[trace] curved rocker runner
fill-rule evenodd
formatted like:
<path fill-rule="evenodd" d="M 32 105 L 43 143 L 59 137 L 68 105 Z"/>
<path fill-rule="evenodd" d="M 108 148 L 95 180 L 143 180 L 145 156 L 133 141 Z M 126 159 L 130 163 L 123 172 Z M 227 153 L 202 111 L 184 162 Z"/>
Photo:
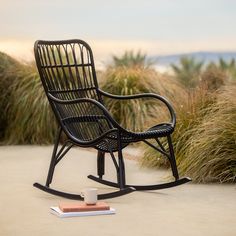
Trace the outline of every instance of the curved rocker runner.
<path fill-rule="evenodd" d="M 79 194 L 66 193 L 61 191 L 56 190 L 40 184 L 35 182 L 33 186 L 51 194 L 55 195 L 69 199 L 76 200 L 84 200 L 83 197 Z M 99 194 L 98 196 L 98 200 L 107 199 L 118 197 L 132 192 L 136 190 L 135 189 L 131 187 L 128 187 L 124 189 L 119 191 L 103 194 Z"/>
<path fill-rule="evenodd" d="M 186 178 L 182 178 L 175 181 L 170 182 L 166 183 L 157 184 L 153 185 L 126 185 L 124 186 L 128 188 L 130 187 L 137 191 L 158 190 L 162 189 L 169 188 L 181 185 L 190 181 L 191 181 L 191 179 L 187 177 Z M 89 175 L 88 178 L 95 181 L 105 185 L 118 188 L 119 186 L 117 183 L 111 182 L 92 175 Z"/>
<path fill-rule="evenodd" d="M 92 50 L 88 44 L 82 40 L 74 39 L 75 40 L 52 41 L 44 41 L 40 40 L 35 42 L 34 50 L 36 62 L 40 77 L 47 97 L 59 125 L 58 134 L 56 138 L 46 181 L 45 186 L 35 182 L 34 186 L 48 193 L 71 199 L 82 200 L 81 195 L 59 191 L 49 187 L 53 179 L 54 171 L 56 166 L 73 146 L 79 146 L 85 148 L 95 148 L 97 151 L 97 177 L 89 174 L 88 178 L 111 187 L 119 188 L 119 190 L 114 192 L 99 195 L 97 199 L 104 199 L 116 197 L 131 193 L 136 190 L 155 190 L 173 187 L 192 181 L 188 178 L 179 178 L 171 137 L 171 135 L 174 131 L 176 120 L 175 112 L 169 102 L 163 97 L 157 94 L 150 93 L 125 96 L 120 96 L 107 93 L 101 90 L 98 85 L 95 68 Z M 143 142 L 150 146 L 169 160 L 172 173 L 175 179 L 173 182 L 151 185 L 130 185 L 126 184 L 125 170 L 125 165 L 122 152 L 125 147 L 134 142 Z M 104 104 L 104 98 L 122 101 L 133 100 L 137 99 L 143 101 L 146 99 L 160 102 L 166 107 L 169 112 L 169 120 L 164 123 L 159 123 L 145 131 L 141 132 L 133 132 L 125 129 L 118 123 L 114 120 L 109 111 Z M 117 176 L 117 183 L 102 179 L 105 172 L 105 153 L 109 153 L 114 164 Z M 61 137 L 63 132 L 66 136 L 66 139 Z M 62 146 L 58 144 L 63 141 Z M 155 141 L 154 145 L 150 140 Z"/>

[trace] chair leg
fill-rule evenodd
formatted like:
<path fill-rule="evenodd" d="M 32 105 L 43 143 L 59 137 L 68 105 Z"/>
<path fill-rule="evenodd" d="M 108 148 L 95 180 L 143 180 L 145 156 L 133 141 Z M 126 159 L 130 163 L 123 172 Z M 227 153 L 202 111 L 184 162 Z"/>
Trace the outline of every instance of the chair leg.
<path fill-rule="evenodd" d="M 121 153 L 121 157 L 119 157 L 119 164 L 118 179 L 118 183 L 120 187 L 120 189 L 124 189 L 126 184 L 125 173 L 125 167 L 123 158 L 122 154 L 122 150 Z"/>
<path fill-rule="evenodd" d="M 46 186 L 49 187 L 50 183 L 51 184 L 55 168 L 57 159 L 57 155 L 56 155 L 57 153 L 59 142 L 62 130 L 61 127 L 58 132 L 58 134 L 56 138 L 54 146 L 52 155 L 50 164 L 48 172 L 48 174 L 46 182 Z"/>
<path fill-rule="evenodd" d="M 71 148 L 75 144 L 71 143 L 72 144 L 67 147 L 67 145 L 69 141 L 65 142 L 60 149 L 61 150 L 58 150 L 59 142 L 62 130 L 60 129 L 58 133 L 58 135 L 55 142 L 53 151 L 47 178 L 46 183 L 46 185 L 42 185 L 39 183 L 34 183 L 33 186 L 41 190 L 54 195 L 67 198 L 70 199 L 79 200 L 83 200 L 83 198 L 80 194 L 76 194 L 60 191 L 49 187 L 52 181 L 55 168 L 55 167 Z M 99 200 L 113 198 L 125 195 L 134 192 L 136 189 L 132 187 L 126 187 L 125 185 L 124 164 L 121 150 L 119 156 L 119 166 L 116 162 L 115 157 L 111 149 L 111 155 L 116 167 L 119 185 L 117 182 L 117 188 L 121 188 L 120 189 L 119 191 L 111 192 L 103 194 L 99 194 L 98 197 Z M 104 181 L 102 178 L 103 173 L 104 175 L 105 159 L 104 161 L 105 154 L 104 152 L 100 152 L 99 154 L 98 152 L 98 170 L 99 178 L 97 178 L 100 182 Z"/>
<path fill-rule="evenodd" d="M 121 144 L 120 137 L 118 134 L 118 160 L 119 166 L 118 171 L 117 175 L 118 173 L 118 182 L 120 189 L 124 189 L 126 184 L 125 171 L 125 166 L 123 156 Z"/>
<path fill-rule="evenodd" d="M 168 143 L 169 147 L 169 151 L 170 153 L 169 158 L 170 162 L 173 175 L 177 181 L 179 178 L 178 170 L 177 168 L 175 156 L 172 142 L 171 137 L 172 136 L 167 136 Z"/>
<path fill-rule="evenodd" d="M 99 177 L 99 178 L 103 179 L 102 178 L 105 173 L 105 152 L 99 151 L 98 150 L 97 159 L 97 173 Z"/>
<path fill-rule="evenodd" d="M 116 166 L 117 172 L 118 182 L 113 182 L 106 180 L 104 180 L 92 175 L 89 175 L 88 178 L 102 184 L 113 187 L 120 188 L 121 190 L 124 188 L 134 188 L 134 189 L 139 191 L 152 190 L 158 190 L 163 189 L 170 188 L 181 185 L 187 183 L 191 181 L 191 179 L 187 177 L 181 178 L 179 178 L 174 152 L 172 141 L 170 136 L 167 136 L 168 143 L 169 147 L 169 150 L 165 150 L 163 146 L 161 145 L 160 144 L 160 148 L 156 147 L 152 144 L 147 141 L 143 141 L 147 144 L 167 157 L 170 162 L 173 175 L 175 178 L 175 180 L 171 182 L 157 184 L 147 185 L 132 185 L 126 184 L 125 177 L 125 167 L 123 158 L 122 154 L 122 150 L 118 144 L 118 158 L 119 162 Z M 111 156 L 113 155 L 111 151 Z"/>

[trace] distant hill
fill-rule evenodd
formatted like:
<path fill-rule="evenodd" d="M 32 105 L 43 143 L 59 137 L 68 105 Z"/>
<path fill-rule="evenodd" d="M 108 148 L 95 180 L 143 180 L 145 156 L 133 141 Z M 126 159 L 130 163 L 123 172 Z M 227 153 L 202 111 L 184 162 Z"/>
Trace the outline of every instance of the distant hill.
<path fill-rule="evenodd" d="M 181 57 L 192 57 L 196 59 L 198 61 L 204 61 L 204 63 L 214 62 L 218 62 L 220 57 L 226 61 L 230 61 L 233 57 L 236 61 L 236 52 L 194 52 L 192 53 L 181 54 L 177 54 L 162 56 L 156 56 L 149 58 L 156 64 L 162 66 L 168 66 L 171 64 L 178 64 Z"/>

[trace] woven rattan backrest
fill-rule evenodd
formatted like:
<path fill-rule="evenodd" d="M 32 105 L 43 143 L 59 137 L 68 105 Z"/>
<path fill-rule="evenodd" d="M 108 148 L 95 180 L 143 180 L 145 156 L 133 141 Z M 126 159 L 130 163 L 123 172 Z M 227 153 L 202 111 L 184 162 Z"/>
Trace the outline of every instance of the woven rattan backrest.
<path fill-rule="evenodd" d="M 59 99 L 69 101 L 82 98 L 90 98 L 95 99 L 100 102 L 102 102 L 97 91 L 98 91 L 98 85 L 95 70 L 92 51 L 88 44 L 81 40 L 66 40 L 64 41 L 37 41 L 35 44 L 35 57 L 40 77 L 47 95 L 50 94 Z M 87 100 L 82 102 L 72 103 L 57 103 L 48 96 L 50 103 L 58 121 L 66 133 L 83 141 L 90 141 L 95 139 L 112 127 L 110 123 L 104 115 L 102 110 Z"/>
<path fill-rule="evenodd" d="M 39 70 L 40 76 L 46 92 L 50 92 L 56 96 L 62 99 L 75 98 L 79 97 L 92 98 L 99 100 L 98 96 L 97 91 L 98 86 L 96 76 L 92 51 L 89 45 L 85 42 L 81 40 L 48 41 L 42 41 L 40 40 L 35 43 L 35 47 L 34 49 L 37 66 Z"/>

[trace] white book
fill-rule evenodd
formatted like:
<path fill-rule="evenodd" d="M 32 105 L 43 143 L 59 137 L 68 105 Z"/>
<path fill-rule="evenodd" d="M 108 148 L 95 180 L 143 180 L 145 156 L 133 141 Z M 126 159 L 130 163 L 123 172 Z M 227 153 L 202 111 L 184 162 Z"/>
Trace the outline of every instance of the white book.
<path fill-rule="evenodd" d="M 93 211 L 79 212 L 65 212 L 61 211 L 59 207 L 50 207 L 51 211 L 49 212 L 57 216 L 62 218 L 69 217 L 83 216 L 87 216 L 104 215 L 108 215 L 115 214 L 115 210 L 114 208 L 110 208 L 110 210 Z"/>

